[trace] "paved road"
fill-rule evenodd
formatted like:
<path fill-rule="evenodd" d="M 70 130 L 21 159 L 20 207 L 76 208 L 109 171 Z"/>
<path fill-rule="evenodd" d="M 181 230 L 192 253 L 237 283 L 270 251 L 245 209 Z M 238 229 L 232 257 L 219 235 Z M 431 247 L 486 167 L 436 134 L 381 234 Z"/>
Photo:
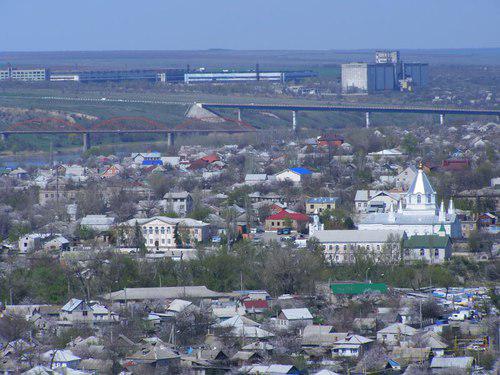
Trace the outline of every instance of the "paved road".
<path fill-rule="evenodd" d="M 318 111 L 368 112 L 387 112 L 444 114 L 467 115 L 487 115 L 500 116 L 500 109 L 472 109 L 468 108 L 405 106 L 373 105 L 342 105 L 326 103 L 322 104 L 309 100 L 269 98 L 262 98 L 254 99 L 249 97 L 235 97 L 221 98 L 216 102 L 210 102 L 202 99 L 214 97 L 209 95 L 202 95 L 196 101 L 182 100 L 164 100 L 151 98 L 147 99 L 109 97 L 85 97 L 63 96 L 3 96 L 6 98 L 29 99 L 53 101 L 66 101 L 89 102 L 112 103 L 126 103 L 164 105 L 177 105 L 188 106 L 198 102 L 205 108 L 210 109 L 239 109 L 262 110 Z M 186 93 L 174 96 L 187 97 Z"/>
<path fill-rule="evenodd" d="M 255 103 L 245 104 L 223 103 L 202 103 L 201 105 L 207 109 L 239 109 L 262 110 L 278 110 L 301 111 L 331 111 L 354 112 L 385 112 L 394 113 L 398 112 L 405 113 L 420 113 L 443 114 L 472 115 L 487 115 L 500 116 L 500 110 L 488 109 L 474 109 L 462 108 L 440 107 L 397 106 L 375 105 L 312 105 L 278 104 L 261 104 Z"/>

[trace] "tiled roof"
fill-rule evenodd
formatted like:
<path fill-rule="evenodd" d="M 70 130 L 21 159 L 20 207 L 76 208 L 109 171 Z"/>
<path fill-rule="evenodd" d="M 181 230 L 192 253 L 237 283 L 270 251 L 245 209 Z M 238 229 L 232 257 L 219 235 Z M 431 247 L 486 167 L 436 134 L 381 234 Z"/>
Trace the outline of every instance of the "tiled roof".
<path fill-rule="evenodd" d="M 301 213 L 291 212 L 285 211 L 287 210 L 283 210 L 275 214 L 270 216 L 265 219 L 268 220 L 282 220 L 286 218 L 290 218 L 291 220 L 300 221 L 309 221 L 309 216 Z"/>

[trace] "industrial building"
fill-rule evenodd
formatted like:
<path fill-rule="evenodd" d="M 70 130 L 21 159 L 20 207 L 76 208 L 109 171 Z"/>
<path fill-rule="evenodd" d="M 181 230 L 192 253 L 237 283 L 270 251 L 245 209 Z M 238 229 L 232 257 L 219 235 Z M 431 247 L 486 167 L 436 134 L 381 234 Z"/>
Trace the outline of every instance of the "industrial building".
<path fill-rule="evenodd" d="M 316 77 L 317 73 L 310 71 L 298 71 L 276 72 L 261 72 L 257 71 L 245 72 L 231 72 L 202 72 L 186 73 L 184 77 L 184 82 L 188 84 L 194 83 L 223 82 L 254 82 L 258 81 L 275 82 L 280 82 L 282 83 L 292 81 L 297 81 L 305 78 Z"/>
<path fill-rule="evenodd" d="M 31 69 L 20 69 L 8 67 L 9 68 L 0 71 L 0 80 L 6 80 L 29 81 L 46 81 L 49 75 L 49 71 L 43 68 Z"/>
<path fill-rule="evenodd" d="M 0 70 L 0 80 L 44 81 L 48 80 L 54 82 L 102 82 L 113 81 L 117 82 L 122 81 L 144 81 L 170 83 L 203 83 L 216 82 L 220 83 L 231 82 L 254 82 L 258 81 L 271 82 L 282 82 L 299 81 L 303 79 L 317 76 L 317 73 L 310 71 L 277 71 L 271 72 L 255 70 L 256 71 L 233 71 L 211 72 L 200 71 L 194 72 L 190 72 L 184 69 L 148 69 L 126 70 L 82 70 L 60 71 L 50 71 L 44 68 L 36 69 L 18 69 L 10 67 L 4 70 Z"/>
<path fill-rule="evenodd" d="M 154 70 L 150 70 L 96 70 L 82 71 L 62 72 L 52 73 L 50 76 L 50 81 L 58 82 L 63 81 L 94 82 L 119 81 L 128 81 L 141 80 L 155 82 L 184 82 L 184 69 L 172 69 Z"/>
<path fill-rule="evenodd" d="M 371 93 L 379 91 L 400 90 L 412 91 L 416 87 L 425 87 L 428 83 L 428 64 L 424 63 L 405 63 L 400 58 L 399 51 L 377 51 L 375 54 L 375 63 L 352 63 L 342 64 L 342 91 L 345 93 Z"/>

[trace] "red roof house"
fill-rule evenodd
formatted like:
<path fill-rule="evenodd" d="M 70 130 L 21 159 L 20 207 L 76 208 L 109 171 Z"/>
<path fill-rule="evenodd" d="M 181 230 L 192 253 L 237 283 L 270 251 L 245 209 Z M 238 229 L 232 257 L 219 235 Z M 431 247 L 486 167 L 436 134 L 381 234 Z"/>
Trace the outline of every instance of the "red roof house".
<path fill-rule="evenodd" d="M 298 231 L 302 231 L 307 225 L 309 221 L 309 216 L 301 213 L 283 210 L 266 218 L 265 222 L 265 226 L 266 230 L 271 231 L 289 227 L 290 224 L 292 228 Z M 292 221 L 289 224 L 288 221 Z"/>
<path fill-rule="evenodd" d="M 448 160 L 443 160 L 441 168 L 446 171 L 459 171 L 466 170 L 470 168 L 470 164 L 469 160 L 465 159 L 446 159 Z"/>
<path fill-rule="evenodd" d="M 344 140 L 341 136 L 331 133 L 327 134 L 325 134 L 317 138 L 317 145 L 320 147 L 337 147 L 341 146 L 344 142 Z"/>

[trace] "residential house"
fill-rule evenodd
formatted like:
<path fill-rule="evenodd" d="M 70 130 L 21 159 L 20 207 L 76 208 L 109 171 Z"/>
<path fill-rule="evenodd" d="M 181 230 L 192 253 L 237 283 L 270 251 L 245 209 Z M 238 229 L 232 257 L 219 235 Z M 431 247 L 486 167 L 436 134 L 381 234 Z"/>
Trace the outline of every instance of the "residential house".
<path fill-rule="evenodd" d="M 372 346 L 373 340 L 359 335 L 349 335 L 344 338 L 337 341 L 334 345 L 331 351 L 333 357 L 351 357 L 358 358 Z"/>
<path fill-rule="evenodd" d="M 308 325 L 303 329 L 301 343 L 302 348 L 308 352 L 308 349 L 326 349 L 331 350 L 336 342 L 347 337 L 349 333 L 343 333 L 335 332 L 333 326 L 327 325 Z"/>
<path fill-rule="evenodd" d="M 415 235 L 405 239 L 403 242 L 403 260 L 408 261 L 425 261 L 429 263 L 436 264 L 444 263 L 447 260 L 451 259 L 452 250 L 450 237 L 444 233 L 444 228 L 442 234 L 434 235 Z"/>
<path fill-rule="evenodd" d="M 430 348 L 431 352 L 434 357 L 443 356 L 445 355 L 445 351 L 447 350 L 448 346 L 438 334 L 432 331 L 428 331 L 423 334 L 418 336 L 416 335 L 412 338 L 417 338 L 417 342 L 421 344 L 427 348 Z"/>
<path fill-rule="evenodd" d="M 88 215 L 83 217 L 80 223 L 81 227 L 87 228 L 97 232 L 103 232 L 111 230 L 115 222 L 115 217 L 109 217 L 105 215 Z"/>
<path fill-rule="evenodd" d="M 301 327 L 304 326 L 308 326 L 313 324 L 313 317 L 308 308 L 291 308 L 289 309 L 282 309 L 276 320 L 276 324 L 278 328 L 282 328 L 287 329 L 293 328 L 297 326 Z"/>
<path fill-rule="evenodd" d="M 418 172 L 416 167 L 412 165 L 410 165 L 401 172 L 394 178 L 394 182 L 397 188 L 404 190 L 408 190 L 416 176 L 417 176 L 417 172 Z"/>
<path fill-rule="evenodd" d="M 470 161 L 467 159 L 446 159 L 448 160 L 443 160 L 441 167 L 442 170 L 450 172 L 461 171 L 470 169 Z"/>
<path fill-rule="evenodd" d="M 324 249 L 325 259 L 333 263 L 349 263 L 354 261 L 357 255 L 370 256 L 374 261 L 380 260 L 397 262 L 400 258 L 401 241 L 407 237 L 404 231 L 388 230 L 369 231 L 365 230 L 316 230 L 310 235 L 317 239 Z"/>
<path fill-rule="evenodd" d="M 238 351 L 231 357 L 230 361 L 237 365 L 237 366 L 241 366 L 249 364 L 253 364 L 261 362 L 263 358 L 258 352 L 254 351 Z"/>
<path fill-rule="evenodd" d="M 498 220 L 498 216 L 495 214 L 490 212 L 487 212 L 480 214 L 478 218 L 478 224 L 480 228 L 484 228 L 488 229 L 497 226 Z"/>
<path fill-rule="evenodd" d="M 392 205 L 397 206 L 402 197 L 403 192 L 393 191 L 363 190 L 357 190 L 355 196 L 354 202 L 355 206 L 355 210 L 360 213 L 387 212 Z"/>
<path fill-rule="evenodd" d="M 461 226 L 462 234 L 464 238 L 469 238 L 471 234 L 477 231 L 478 229 L 478 221 L 476 217 L 475 219 L 475 215 L 470 215 L 463 213 L 458 214 Z"/>
<path fill-rule="evenodd" d="M 158 343 L 146 343 L 135 353 L 126 357 L 123 366 L 129 371 L 133 373 L 169 373 L 169 368 L 178 368 L 180 364 L 180 355 L 159 341 Z"/>
<path fill-rule="evenodd" d="M 70 241 L 64 237 L 59 235 L 54 235 L 44 239 L 42 248 L 46 251 L 55 251 L 53 250 L 62 251 L 69 251 L 70 249 Z"/>
<path fill-rule="evenodd" d="M 397 346 L 393 348 L 390 355 L 390 359 L 397 362 L 401 366 L 405 367 L 413 363 L 422 364 L 427 364 L 431 356 L 431 349 L 427 347 L 421 348 L 410 347 L 404 346 Z"/>
<path fill-rule="evenodd" d="M 332 133 L 328 133 L 317 137 L 316 142 L 317 146 L 319 147 L 323 147 L 327 148 L 332 147 L 340 147 L 344 142 L 344 138 L 338 135 Z"/>
<path fill-rule="evenodd" d="M 115 163 L 105 168 L 103 172 L 100 174 L 101 178 L 110 178 L 114 177 L 118 175 L 123 171 L 123 167 L 119 164 L 117 164 Z"/>
<path fill-rule="evenodd" d="M 411 340 L 411 337 L 415 335 L 418 331 L 414 328 L 410 326 L 400 323 L 393 323 L 377 332 L 377 341 L 384 344 L 396 346 L 403 342 L 407 342 Z"/>
<path fill-rule="evenodd" d="M 177 214 L 181 216 L 184 216 L 191 212 L 193 208 L 193 199 L 190 193 L 186 191 L 180 192 L 169 192 L 164 195 L 164 211 L 168 213 L 172 212 Z"/>
<path fill-rule="evenodd" d="M 263 340 L 269 339 L 274 336 L 272 333 L 262 329 L 260 324 L 250 319 L 240 315 L 237 315 L 233 317 L 223 321 L 214 325 L 214 327 L 225 328 L 230 329 L 230 334 L 235 337 L 252 339 Z"/>
<path fill-rule="evenodd" d="M 283 196 L 272 192 L 265 194 L 263 194 L 257 191 L 252 193 L 248 195 L 252 203 L 258 203 L 262 202 L 271 204 L 272 203 L 283 203 L 284 200 Z"/>
<path fill-rule="evenodd" d="M 287 365 L 274 364 L 270 365 L 254 365 L 244 366 L 239 369 L 238 373 L 242 374 L 263 375 L 300 375 L 301 373 L 296 367 L 292 365 Z"/>
<path fill-rule="evenodd" d="M 60 368 L 64 368 L 77 369 L 81 360 L 81 358 L 73 354 L 71 350 L 51 350 L 42 354 L 42 360 L 47 363 L 50 367 L 52 369 Z"/>
<path fill-rule="evenodd" d="M 166 157 L 161 157 L 162 162 L 164 166 L 169 166 L 173 168 L 177 168 L 179 166 L 180 162 L 180 157 L 176 156 L 168 156 Z"/>
<path fill-rule="evenodd" d="M 40 205 L 44 206 L 48 204 L 57 202 L 62 204 L 65 203 L 70 203 L 75 201 L 77 196 L 78 191 L 62 181 L 57 181 L 53 180 L 46 184 L 45 188 L 39 189 L 38 195 L 39 199 L 38 200 Z"/>
<path fill-rule="evenodd" d="M 269 308 L 269 304 L 267 300 L 257 299 L 256 300 L 252 299 L 248 299 L 243 301 L 243 305 L 247 314 L 261 314 L 268 310 Z"/>
<path fill-rule="evenodd" d="M 287 169 L 275 175 L 276 180 L 279 181 L 290 181 L 294 183 L 300 183 L 304 178 L 311 177 L 313 173 L 313 172 L 306 168 L 298 167 L 294 168 Z"/>
<path fill-rule="evenodd" d="M 60 318 L 63 322 L 66 321 L 72 323 L 89 323 L 110 322 L 114 322 L 118 320 L 118 316 L 114 313 L 110 312 L 105 306 L 98 304 L 90 304 L 83 300 L 72 298 L 61 308 Z"/>
<path fill-rule="evenodd" d="M 87 175 L 86 177 L 87 172 L 86 168 L 80 165 L 76 164 L 71 164 L 73 165 L 62 165 L 58 167 L 59 173 L 64 176 L 64 179 L 76 182 L 82 182 L 86 180 L 87 180 Z"/>
<path fill-rule="evenodd" d="M 265 220 L 265 231 L 273 231 L 285 228 L 291 228 L 300 232 L 305 230 L 310 219 L 308 215 L 303 214 L 286 210 L 283 210 L 275 214 L 268 216 Z"/>
<path fill-rule="evenodd" d="M 42 242 L 42 238 L 43 238 L 41 234 L 29 234 L 23 236 L 19 238 L 18 243 L 19 252 L 23 254 L 29 253 L 37 251 L 41 249 Z"/>
<path fill-rule="evenodd" d="M 401 158 L 405 156 L 402 152 L 397 149 L 383 149 L 385 150 L 380 150 L 382 151 L 368 153 L 367 158 L 370 159 L 378 159 L 376 158 L 383 159 L 390 159 Z"/>
<path fill-rule="evenodd" d="M 149 152 L 145 153 L 132 153 L 131 156 L 132 162 L 137 165 L 143 165 L 145 161 L 147 162 L 151 162 L 162 161 L 161 158 L 162 157 L 161 153 L 157 152 Z"/>
<path fill-rule="evenodd" d="M 310 215 L 317 213 L 321 214 L 324 210 L 335 210 L 339 201 L 339 197 L 314 197 L 306 199 L 306 214 Z"/>
<path fill-rule="evenodd" d="M 442 372 L 450 373 L 448 372 L 451 371 L 456 374 L 469 374 L 475 364 L 474 357 L 462 356 L 464 357 L 446 357 L 442 356 L 432 358 L 430 365 L 431 370 L 433 374 L 439 374 Z"/>
<path fill-rule="evenodd" d="M 250 185 L 250 186 L 264 183 L 269 180 L 267 174 L 246 174 L 245 177 L 244 184 L 246 185 Z"/>
<path fill-rule="evenodd" d="M 13 178 L 25 180 L 26 179 L 28 179 L 29 175 L 27 171 L 20 167 L 18 167 L 11 171 L 10 170 L 9 176 Z"/>

